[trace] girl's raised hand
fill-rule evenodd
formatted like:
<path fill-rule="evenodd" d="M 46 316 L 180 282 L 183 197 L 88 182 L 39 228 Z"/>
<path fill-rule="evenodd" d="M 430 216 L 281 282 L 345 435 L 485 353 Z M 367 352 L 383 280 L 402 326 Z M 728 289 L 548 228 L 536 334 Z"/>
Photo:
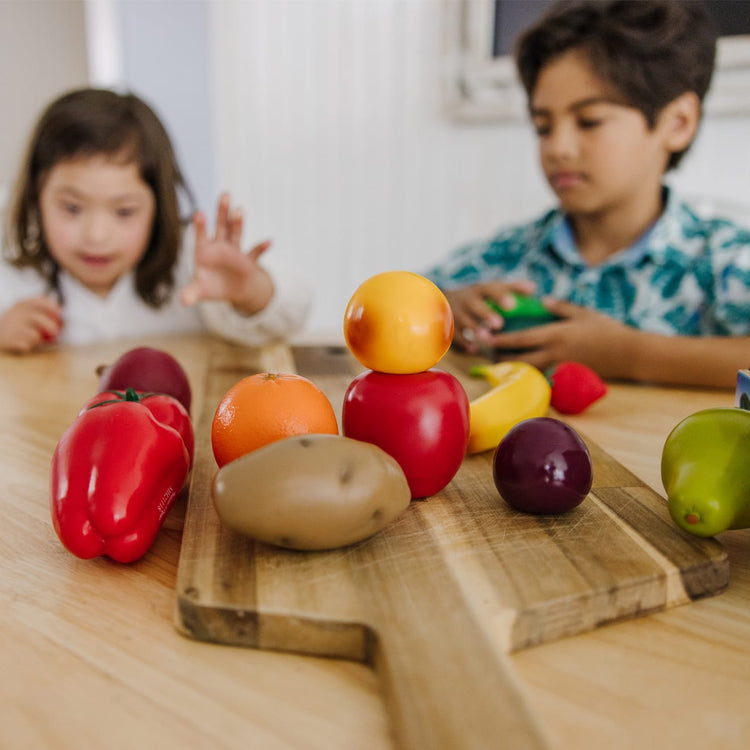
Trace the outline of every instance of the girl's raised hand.
<path fill-rule="evenodd" d="M 203 300 L 224 300 L 229 302 L 240 312 L 249 315 L 259 312 L 267 305 L 273 295 L 273 281 L 257 260 L 270 246 L 270 241 L 262 242 L 245 254 L 240 247 L 243 218 L 241 209 L 231 207 L 229 195 L 225 193 L 220 198 L 218 205 L 215 234 L 213 238 L 207 236 L 205 215 L 197 211 L 193 218 L 195 241 L 195 270 L 193 278 L 180 292 L 180 301 L 187 306 Z"/>
<path fill-rule="evenodd" d="M 20 354 L 32 352 L 46 343 L 54 342 L 62 328 L 61 306 L 51 298 L 43 296 L 20 301 L 15 304 L 0 317 L 0 350 Z"/>

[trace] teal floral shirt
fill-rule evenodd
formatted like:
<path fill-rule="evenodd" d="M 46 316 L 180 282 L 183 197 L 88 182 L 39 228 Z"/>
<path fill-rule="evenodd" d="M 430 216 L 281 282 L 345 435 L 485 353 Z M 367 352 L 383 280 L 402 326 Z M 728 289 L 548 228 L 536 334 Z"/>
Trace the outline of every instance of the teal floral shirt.
<path fill-rule="evenodd" d="M 666 204 L 663 214 L 636 243 L 594 266 L 587 265 L 577 250 L 569 223 L 559 210 L 553 210 L 531 223 L 505 230 L 489 240 L 460 248 L 424 274 L 441 288 L 447 290 L 489 280 L 512 280 L 529 279 L 535 282 L 540 295 L 548 295 L 599 311 L 635 328 L 665 335 L 750 335 L 750 230 L 723 219 L 701 219 L 665 187 Z"/>

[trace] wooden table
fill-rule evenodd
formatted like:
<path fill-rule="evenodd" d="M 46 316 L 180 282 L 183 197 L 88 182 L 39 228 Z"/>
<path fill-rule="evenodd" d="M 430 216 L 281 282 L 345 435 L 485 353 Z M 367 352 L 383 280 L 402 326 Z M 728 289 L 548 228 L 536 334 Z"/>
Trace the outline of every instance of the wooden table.
<path fill-rule="evenodd" d="M 179 636 L 172 623 L 184 506 L 176 505 L 150 553 L 135 565 L 122 566 L 103 559 L 79 561 L 62 548 L 51 526 L 48 502 L 48 465 L 56 441 L 97 386 L 96 366 L 111 361 L 136 343 L 117 343 L 20 357 L 0 356 L 0 637 L 0 748 L 158 747 L 163 748 L 368 748 L 392 748 L 388 720 L 375 674 L 362 664 L 206 644 Z M 750 736 L 750 531 L 735 531 L 719 537 L 730 553 L 731 577 L 728 590 L 719 596 L 510 655 L 527 698 L 556 747 L 583 749 L 648 747 L 671 748 L 747 748 Z M 734 393 L 612 384 L 609 395 L 584 414 L 568 420 L 660 493 L 659 460 L 664 437 L 681 418 L 704 407 L 733 404 Z M 174 354 L 188 371 L 196 398 L 192 412 L 198 415 L 205 372 L 206 342 L 201 336 L 147 341 Z M 275 346 L 262 352 L 269 369 L 283 369 L 290 357 L 285 347 Z"/>

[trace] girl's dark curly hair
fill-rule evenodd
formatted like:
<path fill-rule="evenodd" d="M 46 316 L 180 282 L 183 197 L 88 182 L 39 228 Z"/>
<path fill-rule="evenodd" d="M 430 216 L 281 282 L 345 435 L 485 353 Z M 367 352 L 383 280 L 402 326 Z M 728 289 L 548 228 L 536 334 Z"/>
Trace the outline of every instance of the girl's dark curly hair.
<path fill-rule="evenodd" d="M 705 4 L 695 0 L 564 0 L 551 6 L 541 18 L 518 38 L 515 49 L 515 58 L 521 81 L 530 101 L 541 69 L 558 56 L 573 49 L 583 50 L 597 75 L 616 89 L 627 103 L 644 113 L 650 128 L 654 126 L 661 109 L 685 92 L 694 92 L 702 102 L 710 84 L 714 68 L 718 30 Z M 672 154 L 666 169 L 676 168 L 686 150 Z"/>
<path fill-rule="evenodd" d="M 174 270 L 182 240 L 184 222 L 181 218 L 178 193 L 182 191 L 192 205 L 193 199 L 176 159 L 168 134 L 157 116 L 145 102 L 133 94 L 121 94 L 105 89 L 84 88 L 67 93 L 51 103 L 42 114 L 33 131 L 17 180 L 11 202 L 4 253 L 14 266 L 35 268 L 47 280 L 51 289 L 57 289 L 58 267 L 47 246 L 40 214 L 39 197 L 46 178 L 56 165 L 66 160 L 102 155 L 124 164 L 135 163 L 143 180 L 152 190 L 155 200 L 155 217 L 148 246 L 135 271 L 137 293 L 148 305 L 158 308 L 168 300 L 174 288 Z"/>

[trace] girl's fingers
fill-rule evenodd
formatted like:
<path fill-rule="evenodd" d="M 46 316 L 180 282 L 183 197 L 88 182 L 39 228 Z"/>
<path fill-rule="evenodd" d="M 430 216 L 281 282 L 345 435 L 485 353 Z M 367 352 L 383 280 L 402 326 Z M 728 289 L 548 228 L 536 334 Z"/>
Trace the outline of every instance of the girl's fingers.
<path fill-rule="evenodd" d="M 227 240 L 230 234 L 229 223 L 230 201 L 228 193 L 223 193 L 220 197 L 217 210 L 216 229 L 215 240 L 220 241 Z"/>
<path fill-rule="evenodd" d="M 195 239 L 196 246 L 206 240 L 206 219 L 204 214 L 200 211 L 196 211 L 193 216 L 193 223 Z"/>
<path fill-rule="evenodd" d="M 62 326 L 55 320 L 51 319 L 47 316 L 39 316 L 33 320 L 34 326 L 44 341 L 52 341 L 58 337 Z"/>
<path fill-rule="evenodd" d="M 53 300 L 47 297 L 42 297 L 32 300 L 29 319 L 30 323 L 33 328 L 44 341 L 52 341 L 58 336 L 63 326 L 62 313 L 60 305 Z"/>
<path fill-rule="evenodd" d="M 260 256 L 271 246 L 271 241 L 267 240 L 260 243 L 254 247 L 249 251 L 248 256 L 252 261 L 257 261 Z"/>
<path fill-rule="evenodd" d="M 239 248 L 242 231 L 243 219 L 243 213 L 241 208 L 237 207 L 237 208 L 232 209 L 229 215 L 228 236 L 229 242 L 235 245 Z"/>
<path fill-rule="evenodd" d="M 197 303 L 201 298 L 200 285 L 198 281 L 194 278 L 184 286 L 180 292 L 179 297 L 180 303 L 186 306 L 191 306 Z"/>

